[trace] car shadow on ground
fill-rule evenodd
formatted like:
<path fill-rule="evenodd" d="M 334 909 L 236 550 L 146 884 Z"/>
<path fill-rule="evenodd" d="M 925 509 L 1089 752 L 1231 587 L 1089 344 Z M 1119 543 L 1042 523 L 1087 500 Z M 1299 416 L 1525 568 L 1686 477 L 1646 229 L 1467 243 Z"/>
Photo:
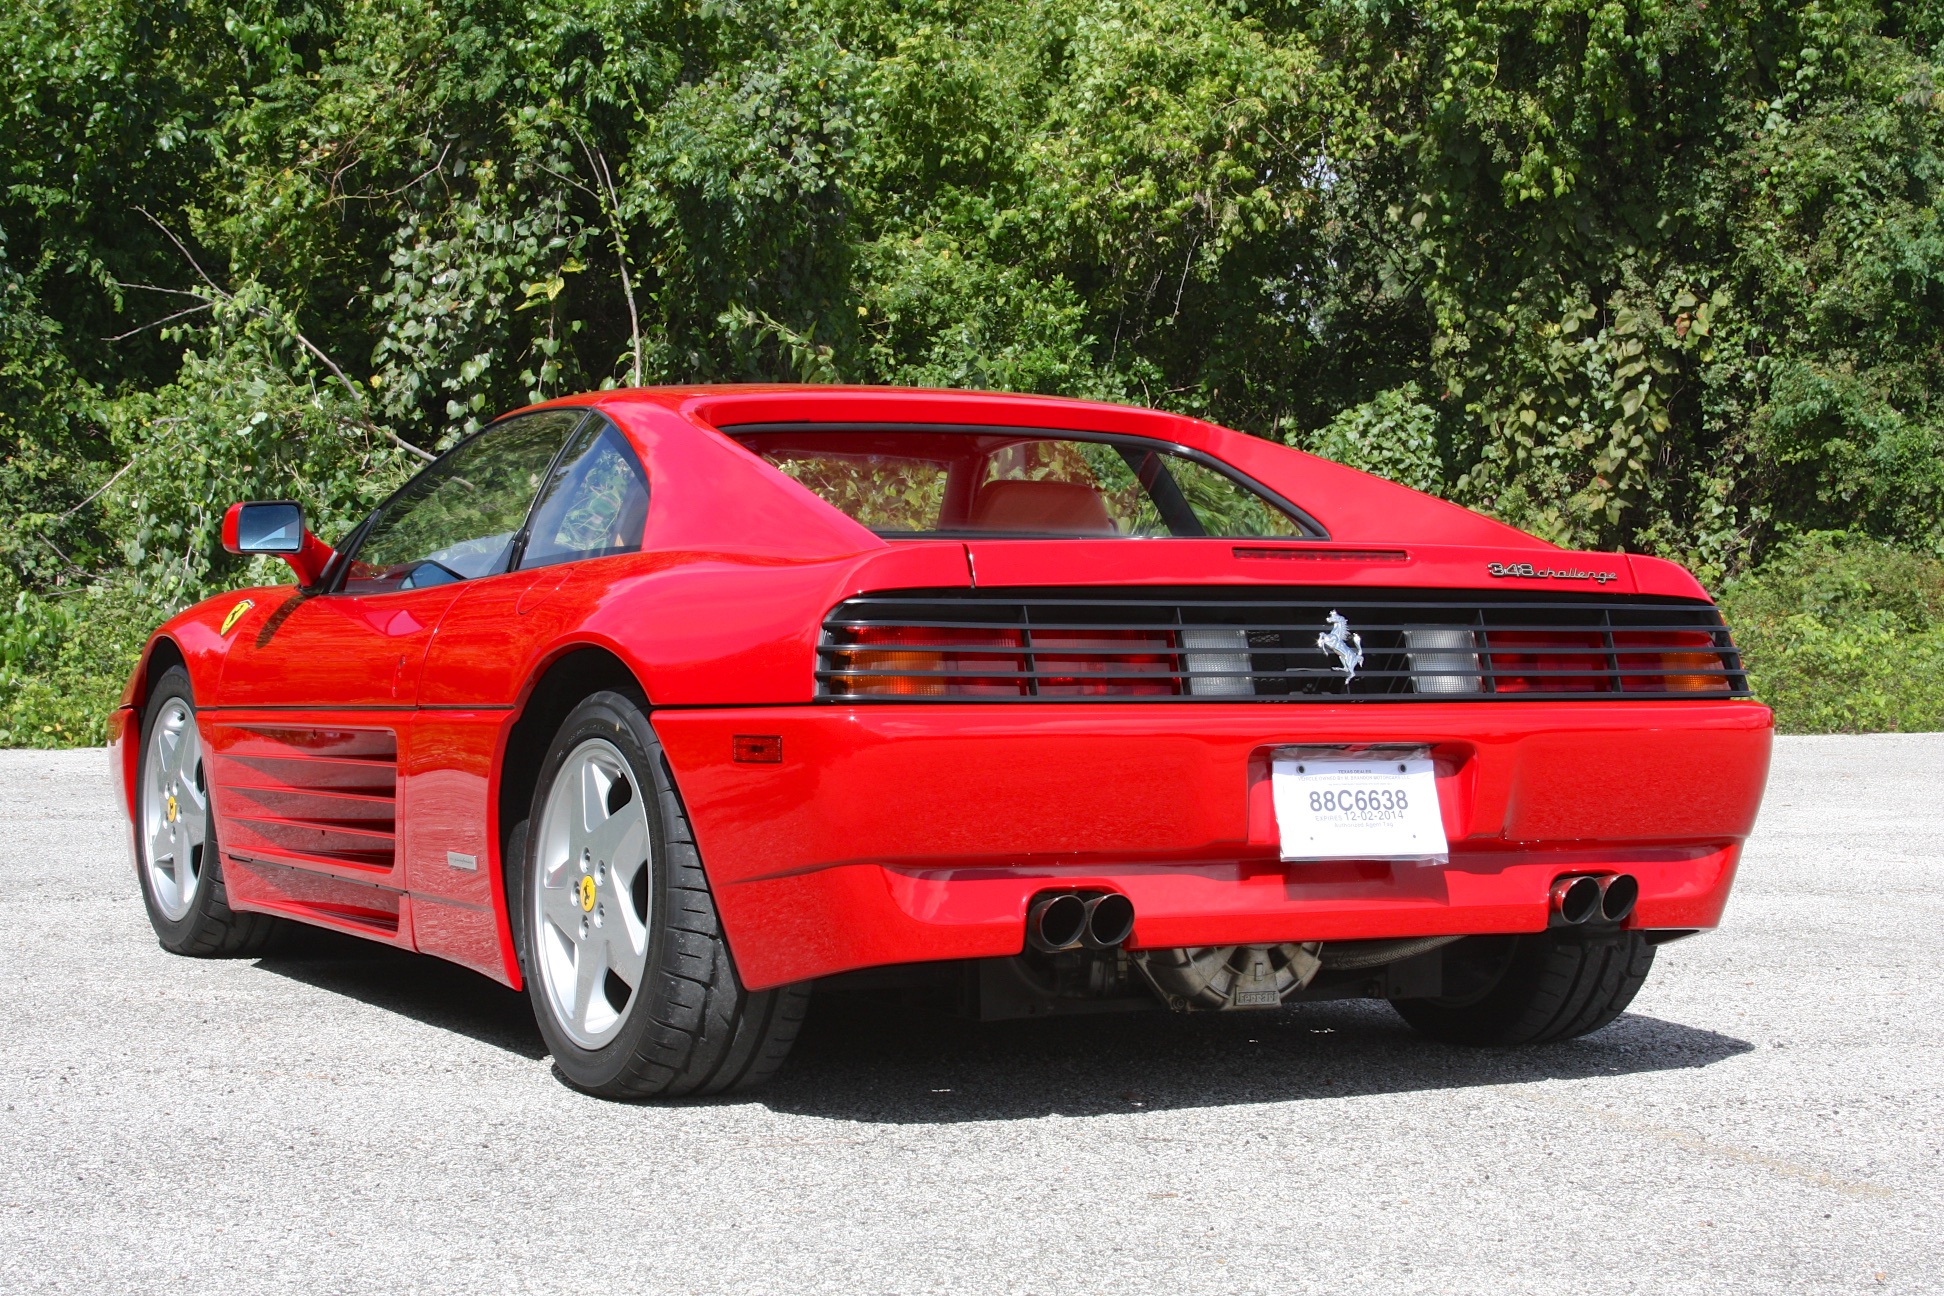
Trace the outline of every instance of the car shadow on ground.
<path fill-rule="evenodd" d="M 549 1056 L 526 996 L 479 974 L 437 958 L 405 952 L 346 935 L 311 928 L 287 932 L 274 952 L 257 959 L 258 969 L 362 1002 L 434 1027 L 461 1035 L 533 1061 Z"/>
<path fill-rule="evenodd" d="M 758 1102 L 778 1112 L 886 1124 L 1000 1120 L 1052 1114 L 1079 1116 L 1460 1088 L 1700 1068 L 1750 1051 L 1753 1046 L 1732 1036 L 1631 1013 L 1589 1038 L 1539 1048 L 1479 1050 L 1443 1046 L 1414 1035 L 1383 1002 L 1345 1001 L 1302 1005 L 1279 1012 L 1178 1015 L 1156 1012 L 978 1024 L 894 994 L 825 994 L 817 997 L 791 1056 L 776 1080 L 752 1096 L 731 1095 L 711 1102 Z M 293 933 L 284 947 L 257 962 L 259 968 L 536 1061 L 548 1055 L 525 996 L 453 964 L 314 929 Z"/>
<path fill-rule="evenodd" d="M 1344 1001 L 1299 1005 L 1283 1011 L 1184 1015 L 1154 1013 L 990 1023 L 970 1022 L 868 996 L 829 996 L 816 1003 L 784 1071 L 755 1100 L 779 1112 L 888 1124 L 997 1120 L 1054 1114 L 1080 1116 L 1461 1088 L 1699 1068 L 1752 1050 L 1746 1040 L 1631 1013 L 1586 1039 L 1536 1048 L 1481 1050 L 1440 1045 L 1417 1036 L 1382 1002 Z"/>

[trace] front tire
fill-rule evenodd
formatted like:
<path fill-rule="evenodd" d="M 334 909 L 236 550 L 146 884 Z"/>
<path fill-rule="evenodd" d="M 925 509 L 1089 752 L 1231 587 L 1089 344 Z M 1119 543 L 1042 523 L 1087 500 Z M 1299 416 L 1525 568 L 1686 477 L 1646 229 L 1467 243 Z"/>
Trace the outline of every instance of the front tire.
<path fill-rule="evenodd" d="M 189 677 L 178 665 L 163 672 L 151 690 L 143 718 L 141 758 L 135 809 L 138 872 L 147 913 L 161 946 L 176 954 L 204 957 L 248 957 L 262 953 L 282 929 L 279 920 L 266 915 L 236 912 L 229 907 L 221 871 L 206 763 Z"/>
<path fill-rule="evenodd" d="M 527 822 L 511 836 L 524 847 L 514 906 L 522 966 L 538 1025 L 566 1081 L 603 1098 L 636 1099 L 713 1094 L 762 1084 L 780 1067 L 805 1015 L 807 985 L 747 992 L 736 974 L 687 820 L 658 742 L 638 702 L 617 692 L 599 692 L 579 704 L 563 722 L 544 760 Z"/>
<path fill-rule="evenodd" d="M 1416 1031 L 1444 1042 L 1476 1046 L 1511 1046 L 1543 1043 L 1579 1037 L 1603 1028 L 1626 1009 L 1644 982 L 1653 964 L 1654 949 L 1640 933 L 1621 931 L 1583 932 L 1551 930 L 1527 935 L 1471 938 L 1446 947 L 1444 971 L 1446 996 L 1392 1001 L 1396 1010 Z"/>

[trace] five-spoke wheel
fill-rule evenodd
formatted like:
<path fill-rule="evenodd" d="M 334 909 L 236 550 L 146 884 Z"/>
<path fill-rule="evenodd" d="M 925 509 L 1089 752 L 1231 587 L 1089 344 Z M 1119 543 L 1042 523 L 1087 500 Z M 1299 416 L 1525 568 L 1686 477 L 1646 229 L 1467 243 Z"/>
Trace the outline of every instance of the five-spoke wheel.
<path fill-rule="evenodd" d="M 142 828 L 145 847 L 143 864 L 156 907 L 171 921 L 179 921 L 188 915 L 196 897 L 208 840 L 209 813 L 207 783 L 201 743 L 194 715 L 185 699 L 172 696 L 158 709 L 146 739 L 143 760 Z"/>
<path fill-rule="evenodd" d="M 582 1089 L 605 1096 L 635 1098 L 713 1093 L 760 1083 L 779 1067 L 805 1014 L 807 986 L 747 990 L 736 972 L 686 815 L 658 740 L 640 700 L 624 692 L 598 691 L 564 716 L 540 768 L 528 818 L 509 835 L 525 851 L 514 871 L 509 910 L 516 915 L 522 966 L 539 1026 L 562 1076 Z"/>
<path fill-rule="evenodd" d="M 535 839 L 537 884 L 531 896 L 538 968 L 561 1028 L 581 1047 L 595 1050 L 613 1038 L 641 985 L 648 957 L 648 922 L 651 915 L 649 826 L 645 801 L 621 752 L 607 738 L 588 738 L 572 750 L 554 780 Z"/>

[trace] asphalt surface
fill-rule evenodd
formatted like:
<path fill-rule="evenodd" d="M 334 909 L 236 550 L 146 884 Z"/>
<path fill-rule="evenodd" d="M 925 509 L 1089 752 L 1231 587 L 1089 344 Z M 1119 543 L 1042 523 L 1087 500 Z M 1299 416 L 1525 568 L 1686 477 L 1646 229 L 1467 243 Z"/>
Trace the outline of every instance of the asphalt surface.
<path fill-rule="evenodd" d="M 1722 932 L 1668 946 L 1631 1012 L 1594 1038 L 1536 1051 L 1468 1052 L 1418 1041 L 1378 1003 L 1182 1019 L 1161 1014 L 982 1026 L 823 1002 L 779 1082 L 756 1097 L 658 1108 L 613 1105 L 574 1094 L 554 1077 L 522 998 L 449 966 L 334 938 L 263 961 L 199 962 L 165 955 L 152 939 L 117 833 L 100 752 L 0 752 L 0 1289 L 12 1292 L 1484 1292 L 1936 1292 L 1944 1289 L 1944 991 L 1944 735 L 1783 740 L 1763 817 Z"/>

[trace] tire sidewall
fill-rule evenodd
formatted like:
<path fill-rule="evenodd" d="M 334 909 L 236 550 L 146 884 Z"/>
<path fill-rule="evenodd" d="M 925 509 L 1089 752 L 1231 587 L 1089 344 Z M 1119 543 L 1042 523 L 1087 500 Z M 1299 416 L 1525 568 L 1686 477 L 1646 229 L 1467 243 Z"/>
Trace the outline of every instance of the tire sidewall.
<path fill-rule="evenodd" d="M 193 946 L 208 919 L 208 909 L 218 888 L 219 853 L 213 795 L 204 751 L 204 787 L 209 806 L 204 843 L 204 852 L 195 896 L 180 920 L 168 919 L 153 893 L 148 855 L 151 848 L 146 830 L 148 801 L 151 791 L 147 774 L 156 717 L 170 699 L 182 699 L 196 723 L 199 748 L 202 738 L 192 686 L 186 671 L 177 665 L 164 672 L 151 691 L 143 713 L 137 764 L 138 771 L 134 806 L 138 883 L 151 924 L 164 948 L 181 953 Z"/>
<path fill-rule="evenodd" d="M 1636 931 L 1563 932 L 1550 930 L 1513 936 L 1510 956 L 1495 982 L 1478 993 L 1458 996 L 1395 1001 L 1394 1006 L 1414 1028 L 1446 1042 L 1472 1046 L 1519 1046 L 1576 1037 L 1602 1027 L 1627 1008 L 1652 964 L 1651 949 Z M 1646 959 L 1635 976 L 1629 973 L 1645 950 Z M 1618 957 L 1621 979 L 1609 980 Z"/>
<path fill-rule="evenodd" d="M 609 1085 L 634 1064 L 644 1036 L 655 1018 L 661 997 L 668 896 L 667 834 L 660 810 L 659 745 L 642 709 L 631 699 L 619 693 L 601 691 L 580 702 L 562 723 L 543 761 L 528 814 L 518 879 L 515 922 L 518 951 L 538 1027 L 562 1075 L 578 1088 L 599 1089 Z M 648 945 L 642 981 L 617 1033 L 600 1048 L 589 1050 L 574 1042 L 559 1025 L 537 958 L 532 898 L 537 888 L 542 819 L 548 797 L 571 752 L 592 737 L 607 740 L 623 755 L 646 811 L 650 839 L 648 883 L 652 906 L 647 934 Z"/>

